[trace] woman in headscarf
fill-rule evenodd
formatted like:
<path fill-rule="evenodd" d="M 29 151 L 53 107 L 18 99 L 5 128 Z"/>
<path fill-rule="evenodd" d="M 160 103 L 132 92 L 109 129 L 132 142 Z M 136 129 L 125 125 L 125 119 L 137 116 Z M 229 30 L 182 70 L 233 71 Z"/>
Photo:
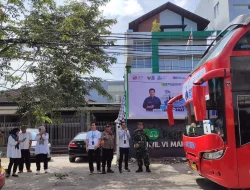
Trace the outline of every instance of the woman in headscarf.
<path fill-rule="evenodd" d="M 21 157 L 21 151 L 19 147 L 19 143 L 23 142 L 25 141 L 19 141 L 18 136 L 20 129 L 18 128 L 13 128 L 9 133 L 7 149 L 7 158 L 11 159 L 10 160 L 7 171 L 6 177 L 9 177 L 11 172 L 12 166 L 14 165 L 13 169 L 13 173 L 12 176 L 14 177 L 18 177 L 18 175 L 16 173 L 19 161 Z"/>
<path fill-rule="evenodd" d="M 35 150 L 36 158 L 37 175 L 40 174 L 40 166 L 41 168 L 40 162 L 43 161 L 44 163 L 44 167 L 45 173 L 48 173 L 48 159 L 47 157 L 50 152 L 49 151 L 49 147 L 48 143 L 49 135 L 46 131 L 45 127 L 43 126 L 41 126 L 37 129 L 39 129 L 39 133 L 37 134 L 36 139 L 37 142 Z"/>

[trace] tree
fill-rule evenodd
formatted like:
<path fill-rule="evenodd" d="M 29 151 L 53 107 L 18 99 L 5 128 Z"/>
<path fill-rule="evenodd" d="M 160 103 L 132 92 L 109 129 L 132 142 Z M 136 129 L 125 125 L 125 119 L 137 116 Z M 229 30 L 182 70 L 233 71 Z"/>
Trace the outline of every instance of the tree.
<path fill-rule="evenodd" d="M 116 19 L 106 19 L 98 8 L 105 5 L 109 0 L 89 0 L 88 3 L 73 0 L 62 6 L 57 6 L 54 0 L 25 0 L 9 0 L 0 3 L 0 75 L 3 82 L 2 87 L 6 87 L 7 84 L 11 84 L 12 89 L 17 85 L 22 84 L 19 96 L 15 100 L 19 106 L 19 113 L 25 115 L 35 115 L 44 121 L 48 118 L 41 118 L 53 110 L 63 107 L 77 107 L 86 105 L 85 97 L 92 89 L 96 89 L 100 95 L 111 97 L 101 86 L 102 79 L 91 75 L 98 68 L 108 73 L 110 72 L 109 67 L 116 62 L 116 58 L 105 51 L 109 47 L 114 45 L 114 41 L 104 38 L 111 34 L 110 27 L 116 23 Z M 28 78 L 32 76 L 32 81 Z M 20 65 L 18 68 L 17 63 Z"/>
<path fill-rule="evenodd" d="M 152 24 L 152 28 L 151 32 L 160 32 L 161 31 L 160 27 L 160 23 L 158 23 L 155 19 Z"/>

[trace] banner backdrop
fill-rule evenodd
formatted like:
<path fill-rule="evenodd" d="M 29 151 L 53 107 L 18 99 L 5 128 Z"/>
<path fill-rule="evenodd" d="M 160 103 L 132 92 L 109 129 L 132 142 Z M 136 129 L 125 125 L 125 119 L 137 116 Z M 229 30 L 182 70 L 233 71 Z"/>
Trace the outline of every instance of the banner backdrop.
<path fill-rule="evenodd" d="M 175 73 L 169 74 L 129 74 L 128 78 L 129 100 L 129 119 L 167 119 L 167 115 L 166 111 L 167 107 L 167 104 L 169 100 L 177 95 L 182 93 L 182 86 L 184 82 L 188 75 L 189 74 Z M 184 99 L 176 102 L 174 105 L 173 114 L 174 112 L 174 118 L 179 119 L 184 119 L 186 115 L 186 111 L 184 105 Z"/>

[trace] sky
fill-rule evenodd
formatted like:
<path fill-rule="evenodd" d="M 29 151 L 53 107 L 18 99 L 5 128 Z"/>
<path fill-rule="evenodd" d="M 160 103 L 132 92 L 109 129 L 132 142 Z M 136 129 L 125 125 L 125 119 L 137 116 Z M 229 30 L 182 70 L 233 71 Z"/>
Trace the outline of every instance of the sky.
<path fill-rule="evenodd" d="M 102 7 L 105 16 L 109 18 L 117 18 L 117 24 L 112 27 L 112 33 L 125 33 L 128 29 L 128 24 L 132 21 L 147 13 L 156 8 L 168 2 L 168 0 L 112 0 L 104 7 Z M 116 65 L 114 65 L 110 68 L 112 73 L 113 74 L 109 74 L 105 73 L 101 70 L 96 70 L 95 75 L 107 80 L 123 80 L 124 73 L 125 61 L 123 56 L 119 56 L 118 60 Z M 169 0 L 171 2 L 192 12 L 194 12 L 200 0 Z M 124 44 L 124 41 L 118 42 Z"/>

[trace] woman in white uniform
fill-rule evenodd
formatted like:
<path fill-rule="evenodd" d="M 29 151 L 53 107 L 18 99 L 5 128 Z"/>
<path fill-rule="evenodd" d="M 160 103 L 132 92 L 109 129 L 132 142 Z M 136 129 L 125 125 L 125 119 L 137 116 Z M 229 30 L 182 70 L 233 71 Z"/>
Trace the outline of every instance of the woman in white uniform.
<path fill-rule="evenodd" d="M 48 143 L 49 135 L 46 131 L 45 127 L 43 126 L 41 126 L 37 129 L 39 129 L 39 133 L 37 134 L 36 139 L 37 142 L 35 150 L 36 158 L 37 176 L 40 172 L 40 166 L 41 168 L 40 162 L 43 161 L 44 165 L 45 174 L 46 173 L 48 173 L 48 159 L 47 157 L 49 153 L 49 147 Z"/>
<path fill-rule="evenodd" d="M 12 167 L 13 165 L 13 172 L 12 176 L 14 177 L 18 177 L 18 175 L 16 173 L 20 158 L 21 158 L 21 149 L 19 148 L 19 144 L 22 142 L 24 142 L 24 140 L 20 141 L 19 142 L 18 135 L 21 129 L 17 128 L 13 128 L 9 133 L 7 149 L 7 158 L 11 159 L 10 160 L 7 171 L 6 177 L 9 177 L 11 172 Z"/>

